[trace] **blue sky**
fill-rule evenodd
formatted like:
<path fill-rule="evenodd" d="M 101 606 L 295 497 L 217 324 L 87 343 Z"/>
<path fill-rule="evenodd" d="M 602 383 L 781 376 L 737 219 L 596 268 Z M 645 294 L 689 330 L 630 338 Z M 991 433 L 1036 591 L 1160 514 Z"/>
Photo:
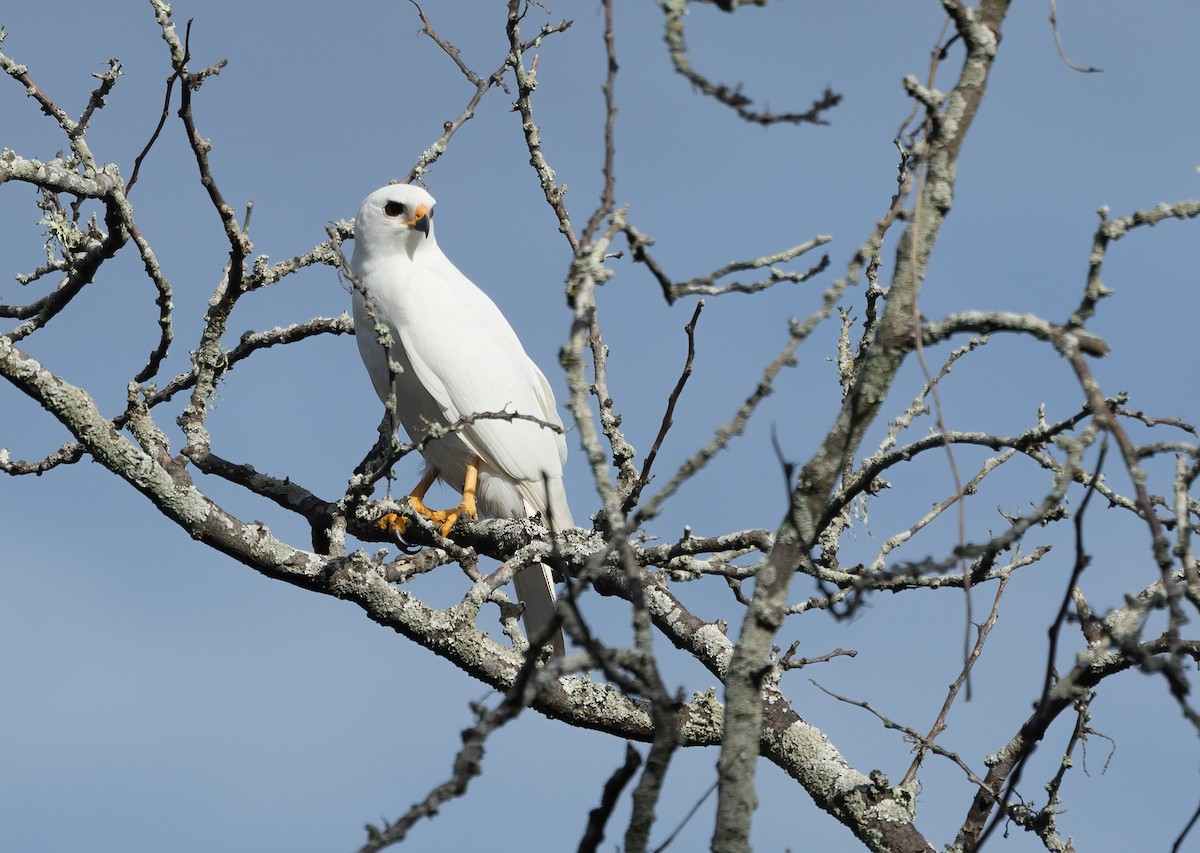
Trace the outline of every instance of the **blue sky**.
<path fill-rule="evenodd" d="M 85 461 L 38 478 L 0 478 L 0 674 L 0 847 L 13 850 L 324 850 L 357 848 L 364 823 L 398 816 L 443 778 L 484 687 L 367 619 L 353 606 L 268 581 L 193 542 L 102 467 Z M 744 125 L 671 72 L 654 4 L 618 4 L 617 195 L 667 271 L 680 280 L 829 233 L 830 271 L 812 284 L 710 299 L 698 325 L 696 369 L 656 468 L 661 482 L 734 411 L 787 338 L 787 317 L 806 316 L 887 207 L 895 177 L 894 132 L 910 109 L 899 80 L 923 75 L 942 20 L 939 3 L 775 4 L 730 16 L 699 6 L 689 18 L 688 43 L 696 67 L 778 110 L 805 109 L 827 84 L 845 96 L 827 128 Z M 1070 72 L 1056 55 L 1044 4 L 1013 4 L 988 96 L 961 158 L 956 198 L 929 271 L 920 308 L 930 319 L 963 309 L 1029 311 L 1062 321 L 1079 301 L 1099 205 L 1118 215 L 1199 194 L 1200 87 L 1193 60 L 1200 7 L 1177 2 L 1058 4 L 1067 53 L 1103 74 Z M 406 3 L 264 4 L 179 1 L 176 24 L 192 19 L 193 69 L 226 57 L 230 65 L 195 96 L 195 112 L 225 198 L 240 207 L 252 199 L 255 251 L 281 261 L 323 240 L 327 222 L 352 216 L 363 196 L 406 171 L 472 92 Z M 510 95 L 493 90 L 425 180 L 438 201 L 438 241 L 455 263 L 495 299 L 563 397 L 557 354 L 571 322 L 562 289 L 570 256 L 530 169 Z M 964 617 L 960 593 L 922 592 L 877 599 L 851 622 L 806 615 L 779 636 L 811 656 L 842 646 L 860 654 L 785 677 L 785 692 L 860 770 L 903 776 L 909 748 L 867 714 L 827 698 L 808 678 L 927 729 L 956 673 Z M 209 419 L 216 451 L 334 498 L 373 440 L 380 410 L 352 341 L 342 336 L 261 353 L 227 377 Z M 407 850 L 572 850 L 622 744 L 527 714 L 494 736 L 472 793 L 413 831 Z M 1060 826 L 1084 849 L 1166 849 L 1195 807 L 1197 744 L 1158 680 L 1127 673 L 1095 704 L 1093 725 L 1119 745 L 1105 774 L 1106 742 L 1092 739 L 1087 765 L 1069 774 Z M 11 4 L 0 13 L 4 47 L 60 105 L 77 115 L 107 58 L 119 57 L 125 71 L 88 136 L 94 154 L 128 174 L 158 119 L 169 58 L 148 4 Z M 1112 247 L 1104 279 L 1114 291 L 1091 326 L 1114 350 L 1092 366 L 1106 393 L 1129 389 L 1139 410 L 1194 419 L 1195 223 L 1168 222 Z M 785 494 L 770 435 L 795 462 L 808 458 L 839 399 L 832 323 L 806 343 L 740 441 L 686 487 L 648 531 L 665 538 L 777 525 Z M 1044 636 L 1072 564 L 1066 528 L 1030 539 L 1057 545 L 1052 557 L 1016 577 L 976 677 L 974 701 L 956 707 L 943 742 L 979 771 L 1029 712 L 1044 665 Z M 133 206 L 175 289 L 177 336 L 162 377 L 184 371 L 225 256 L 219 221 L 204 197 L 178 122 L 171 118 L 132 195 Z M 115 414 L 156 339 L 154 293 L 129 250 L 25 349 Z M 574 27 L 541 46 L 534 110 L 576 224 L 586 222 L 601 188 L 603 50 L 599 4 L 554 4 L 549 20 L 575 17 Z M 624 257 L 599 295 L 612 390 L 630 442 L 647 451 L 684 357 L 692 299 L 667 307 L 650 277 Z M 950 428 L 1012 433 L 1031 425 L 1041 402 L 1052 419 L 1074 412 L 1082 398 L 1068 368 L 1041 344 L 998 338 L 957 366 L 941 390 Z M 762 763 L 754 849 L 857 850 L 857 843 L 775 767 Z M 1088 595 L 1101 612 L 1154 579 L 1143 528 L 1114 511 L 1093 507 Z M 954 489 L 943 459 L 900 472 L 844 546 L 843 563 L 872 558 L 883 540 Z M 346 311 L 349 296 L 324 266 L 243 299 L 229 336 Z M 426 12 L 478 73 L 495 71 L 506 52 L 503 2 L 427 2 Z M 43 259 L 34 191 L 13 182 L 0 187 L 0 298 L 12 305 L 30 297 L 11 277 Z M 0 80 L 0 146 L 47 160 L 66 142 L 14 81 Z M 978 539 L 1039 498 L 1046 481 L 1030 463 L 1014 463 L 967 510 L 968 533 Z M 916 823 L 937 846 L 951 841 L 972 793 L 956 767 L 929 762 Z M 0 443 L 16 458 L 40 458 L 69 436 L 15 390 L 0 386 Z M 656 836 L 660 841 L 714 780 L 715 749 L 677 755 Z M 235 488 L 204 479 L 201 485 L 230 510 L 304 546 L 307 526 Z M 596 494 L 575 444 L 566 479 L 576 520 L 595 512 Z M 1028 796 L 1038 798 L 1068 731 L 1061 722 L 1026 774 Z M 735 616 L 723 583 L 679 591 L 705 617 Z M 443 605 L 462 595 L 461 574 L 448 567 L 414 588 Z M 707 671 L 667 657 L 668 684 L 692 691 L 713 686 Z M 900 558 L 946 553 L 957 535 L 947 518 Z M 915 363 L 903 371 L 887 416 L 896 417 L 922 383 Z M 711 829 L 711 799 L 676 845 L 700 850 Z M 617 639 L 627 619 L 613 603 L 594 603 L 595 619 Z M 1003 849 L 1039 849 L 1016 830 Z M 957 464 L 967 473 L 985 457 L 963 450 Z M 173 406 L 159 417 L 178 449 Z M 842 302 L 861 318 L 861 287 Z M 416 462 L 404 462 L 399 489 L 415 478 Z M 813 591 L 798 577 L 797 601 Z"/>

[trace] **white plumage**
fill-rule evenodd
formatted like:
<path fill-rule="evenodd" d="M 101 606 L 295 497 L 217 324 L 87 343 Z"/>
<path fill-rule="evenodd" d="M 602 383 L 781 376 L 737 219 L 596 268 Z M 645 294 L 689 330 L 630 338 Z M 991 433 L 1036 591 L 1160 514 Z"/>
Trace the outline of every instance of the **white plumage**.
<path fill-rule="evenodd" d="M 413 443 L 424 439 L 432 426 L 449 427 L 466 417 L 483 413 L 520 413 L 561 427 L 552 390 L 495 304 L 448 260 L 437 244 L 432 224 L 434 198 L 421 187 L 396 184 L 379 189 L 365 199 L 357 215 L 351 268 L 357 281 L 353 302 L 357 346 L 379 397 L 388 400 L 391 356 L 398 418 Z M 424 491 L 436 476 L 462 493 L 473 461 L 478 468 L 477 507 L 484 516 L 520 519 L 537 512 L 558 530 L 574 527 L 561 478 L 567 445 L 563 434 L 527 420 L 480 418 L 450 434 L 429 442 L 422 451 L 427 472 L 411 497 L 420 512 Z M 555 596 L 551 574 L 546 566 L 535 563 L 514 578 L 518 596 L 524 602 L 526 630 L 535 635 L 553 616 Z M 430 513 L 448 532 L 458 512 Z M 392 342 L 387 350 L 381 345 L 377 323 L 387 326 Z M 553 639 L 556 652 L 563 653 L 562 632 Z M 467 493 L 458 511 L 470 512 Z"/>

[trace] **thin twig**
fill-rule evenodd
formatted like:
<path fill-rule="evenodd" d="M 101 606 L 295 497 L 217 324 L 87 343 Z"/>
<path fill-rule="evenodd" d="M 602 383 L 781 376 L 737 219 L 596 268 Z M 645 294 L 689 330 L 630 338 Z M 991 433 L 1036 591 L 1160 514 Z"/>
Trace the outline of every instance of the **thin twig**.
<path fill-rule="evenodd" d="M 982 625 L 978 626 L 976 641 L 957 678 L 951 685 L 943 705 L 928 734 L 919 741 L 914 759 L 903 779 L 901 785 L 907 785 L 914 779 L 927 751 L 936 739 L 946 729 L 946 720 L 959 691 L 969 678 L 970 672 L 982 653 L 984 645 L 992 629 L 998 621 L 1000 603 L 1008 582 L 1008 577 L 1003 577 L 998 584 L 992 607 L 988 617 Z"/>
<path fill-rule="evenodd" d="M 1061 60 L 1069 69 L 1082 73 L 1096 73 L 1103 72 L 1101 68 L 1089 66 L 1087 67 L 1080 66 L 1072 62 L 1067 56 L 1063 46 L 1056 13 L 1056 0 L 1050 0 L 1050 15 L 1049 19 L 1051 24 L 1055 45 Z"/>
<path fill-rule="evenodd" d="M 855 650 L 846 650 L 839 647 L 823 655 L 812 657 L 794 657 L 801 641 L 795 640 L 779 660 L 778 665 L 781 670 L 786 671 L 803 668 L 809 665 L 817 663 L 828 662 L 838 657 L 844 656 L 854 658 L 859 653 Z"/>
<path fill-rule="evenodd" d="M 536 656 L 528 656 L 511 687 L 497 707 L 488 711 L 480 711 L 478 723 L 462 732 L 463 746 L 453 760 L 451 777 L 433 789 L 422 802 L 416 804 L 396 822 L 381 829 L 368 825 L 368 841 L 360 848 L 359 853 L 373 853 L 404 840 L 411 828 L 422 819 L 434 816 L 443 804 L 465 794 L 471 779 L 481 774 L 486 742 L 490 735 L 516 717 L 532 700 L 537 662 Z"/>
<path fill-rule="evenodd" d="M 590 242 L 603 220 L 611 215 L 614 208 L 615 178 L 615 146 L 614 135 L 616 114 L 615 83 L 619 67 L 616 59 L 615 42 L 613 28 L 613 0 L 603 0 L 605 23 L 603 35 L 607 62 L 606 80 L 602 88 L 605 102 L 604 144 L 605 150 L 602 172 L 604 183 L 599 203 L 586 224 L 581 235 L 581 240 L 585 243 Z"/>
<path fill-rule="evenodd" d="M 522 127 L 531 163 L 535 171 L 547 202 L 553 210 L 559 223 L 559 229 L 569 243 L 573 254 L 580 250 L 580 241 L 573 228 L 564 200 L 566 190 L 556 183 L 554 170 L 550 167 L 543 152 L 539 129 L 534 120 L 531 96 L 537 84 L 535 70 L 525 67 L 523 57 L 527 48 L 520 36 L 520 22 L 524 14 L 522 7 L 525 0 L 509 0 L 507 22 L 510 50 L 509 63 L 514 70 L 517 79 L 518 93 L 514 106 L 521 117 Z"/>
<path fill-rule="evenodd" d="M 751 109 L 753 101 L 742 93 L 740 87 L 730 88 L 722 84 L 715 84 L 694 70 L 687 56 L 683 19 L 687 9 L 687 0 L 668 0 L 661 5 L 665 16 L 664 39 L 668 47 L 668 53 L 677 72 L 688 80 L 699 91 L 734 110 L 741 119 L 766 127 L 780 123 L 826 125 L 825 114 L 839 104 L 842 96 L 826 87 L 820 98 L 814 101 L 806 112 L 776 114 L 767 109 L 760 111 Z"/>
<path fill-rule="evenodd" d="M 412 183 L 421 179 L 431 165 L 445 153 L 450 140 L 465 123 L 474 117 L 476 108 L 490 88 L 497 87 L 509 92 L 503 78 L 511 64 L 511 54 L 506 54 L 504 61 L 492 74 L 484 78 L 465 64 L 457 47 L 438 34 L 424 10 L 416 0 L 409 0 L 417 10 L 423 26 L 420 33 L 429 37 L 449 56 L 466 78 L 475 87 L 475 91 L 457 118 L 444 122 L 442 135 L 420 155 L 417 161 L 401 181 L 401 183 Z M 534 39 L 522 45 L 523 49 L 530 49 L 548 35 L 564 31 L 571 26 L 571 21 L 564 21 L 556 25 L 544 25 Z"/>
<path fill-rule="evenodd" d="M 627 514 L 636 506 L 642 490 L 650 482 L 652 466 L 667 434 L 673 424 L 673 415 L 676 405 L 691 374 L 695 353 L 695 328 L 705 302 L 702 298 L 697 303 L 691 318 L 684 328 L 687 338 L 687 355 L 679 378 L 669 397 L 660 428 L 651 448 L 644 461 L 640 475 L 631 486 L 631 490 L 624 500 L 623 509 Z"/>
<path fill-rule="evenodd" d="M 632 745 L 626 742 L 625 761 L 612 775 L 604 785 L 600 804 L 589 812 L 588 822 L 577 849 L 579 853 L 595 853 L 604 838 L 604 829 L 617 803 L 621 792 L 636 773 L 642 762 L 641 756 Z"/>
<path fill-rule="evenodd" d="M 918 268 L 912 264 L 909 269 L 914 278 L 909 284 L 912 295 L 912 328 L 916 337 L 914 352 L 927 385 L 939 434 L 945 436 L 949 431 L 937 384 L 933 379 L 925 358 L 920 307 L 921 282 L 916 278 Z M 925 148 L 917 158 L 917 181 L 912 224 L 907 233 L 911 245 L 909 250 L 912 257 L 918 257 L 918 244 L 922 237 L 922 207 L 926 202 L 929 148 Z M 962 656 L 967 702 L 971 700 L 970 664 L 970 634 L 973 624 L 973 606 L 966 557 L 960 563 L 963 576 L 963 593 L 965 609 Z M 966 502 L 960 499 L 965 493 L 951 442 L 947 440 L 943 444 L 955 491 L 957 534 L 960 547 L 966 543 Z M 923 132 L 927 142 L 931 137 L 940 118 L 940 112 L 927 106 Z M 935 50 L 927 78 L 927 87 L 932 90 L 940 58 L 945 52 Z M 908 773 L 915 773 L 915 765 Z"/>
<path fill-rule="evenodd" d="M 957 754 L 949 751 L 926 739 L 914 729 L 897 723 L 878 711 L 867 702 L 862 700 L 855 700 L 838 694 L 826 688 L 811 678 L 810 682 L 820 690 L 838 701 L 866 710 L 878 719 L 885 728 L 903 733 L 913 742 L 935 754 L 950 760 L 962 770 L 971 783 L 985 790 L 986 785 Z"/>
<path fill-rule="evenodd" d="M 713 782 L 707 790 L 699 797 L 697 801 L 667 838 L 659 846 L 654 849 L 653 853 L 662 853 L 675 839 L 688 823 L 695 815 L 706 800 L 717 790 L 718 782 Z"/>
<path fill-rule="evenodd" d="M 799 272 L 781 270 L 775 265 L 787 262 L 831 241 L 831 236 L 820 235 L 802 244 L 768 256 L 729 263 L 706 275 L 676 283 L 670 278 L 648 251 L 655 241 L 627 222 L 623 228 L 634 261 L 645 266 L 658 283 L 668 304 L 688 295 L 716 296 L 728 293 L 758 293 L 781 282 L 802 283 L 816 276 L 828 267 L 829 257 L 825 254 L 816 265 L 805 271 Z M 750 283 L 735 282 L 727 284 L 719 284 L 720 280 L 735 273 L 770 268 L 766 278 Z"/>

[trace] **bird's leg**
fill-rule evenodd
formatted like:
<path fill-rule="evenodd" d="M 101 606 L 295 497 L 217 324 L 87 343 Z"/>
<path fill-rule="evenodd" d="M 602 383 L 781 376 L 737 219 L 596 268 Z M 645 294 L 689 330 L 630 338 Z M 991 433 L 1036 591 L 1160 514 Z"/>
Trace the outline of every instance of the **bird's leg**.
<path fill-rule="evenodd" d="M 428 509 L 423 502 L 423 498 L 429 488 L 437 479 L 439 472 L 436 468 L 429 467 L 418 484 L 412 490 L 408 496 L 408 500 L 414 511 L 432 519 L 438 512 Z"/>
<path fill-rule="evenodd" d="M 439 472 L 436 468 L 429 467 L 425 472 L 420 481 L 412 490 L 408 496 L 408 500 L 414 511 L 431 519 L 439 523 L 444 519 L 439 517 L 442 513 L 430 510 L 423 504 L 423 497 L 438 476 Z M 402 537 L 407 527 L 408 519 L 393 513 L 387 513 L 379 519 L 377 523 L 380 528 L 388 532 Z"/>
<path fill-rule="evenodd" d="M 479 460 L 474 458 L 468 463 L 462 491 L 462 500 L 457 508 L 436 513 L 442 516 L 442 524 L 441 533 L 446 538 L 460 515 L 464 513 L 473 519 L 477 518 L 476 496 L 478 481 Z M 434 518 L 435 522 L 440 519 Z"/>
<path fill-rule="evenodd" d="M 472 519 L 477 518 L 476 496 L 477 492 L 479 459 L 472 459 L 468 465 L 462 490 L 463 498 L 458 507 L 448 510 L 431 510 L 423 502 L 423 497 L 440 473 L 437 469 L 430 467 L 407 498 L 414 512 L 426 517 L 440 526 L 441 536 L 447 537 L 460 515 L 465 513 Z M 380 528 L 402 537 L 407 526 L 407 519 L 391 512 L 381 517 L 378 523 Z"/>

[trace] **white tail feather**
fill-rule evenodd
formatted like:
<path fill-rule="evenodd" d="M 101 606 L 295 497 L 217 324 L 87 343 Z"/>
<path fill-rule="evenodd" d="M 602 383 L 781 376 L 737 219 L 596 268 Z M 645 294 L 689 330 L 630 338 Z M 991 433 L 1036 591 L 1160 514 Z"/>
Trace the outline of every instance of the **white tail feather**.
<path fill-rule="evenodd" d="M 527 635 L 531 640 L 542 633 L 555 617 L 555 595 L 551 570 L 542 563 L 528 565 L 513 578 L 518 597 L 524 604 L 523 616 Z M 556 657 L 565 654 L 565 641 L 563 633 L 559 628 L 551 639 Z"/>

